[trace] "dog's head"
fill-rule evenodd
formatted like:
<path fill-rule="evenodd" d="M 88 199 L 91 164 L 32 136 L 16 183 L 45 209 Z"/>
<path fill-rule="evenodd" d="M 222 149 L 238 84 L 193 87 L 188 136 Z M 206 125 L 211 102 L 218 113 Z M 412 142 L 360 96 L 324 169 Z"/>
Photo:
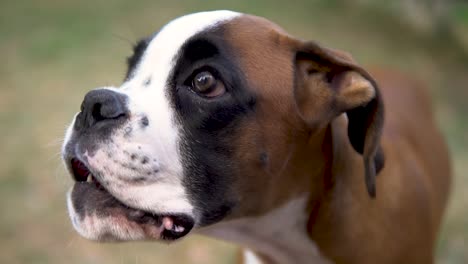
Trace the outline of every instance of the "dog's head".
<path fill-rule="evenodd" d="M 338 115 L 347 112 L 349 121 L 349 137 L 352 145 L 364 158 L 368 191 L 374 195 L 375 160 L 380 135 L 382 110 L 379 93 L 373 79 L 346 54 L 321 47 L 314 43 L 301 41 L 287 35 L 282 29 L 265 19 L 228 11 L 212 11 L 184 16 L 169 23 L 156 34 L 139 42 L 128 61 L 129 67 L 125 81 L 119 88 L 105 87 L 90 91 L 85 97 L 80 111 L 67 131 L 63 148 L 63 159 L 76 182 L 69 194 L 68 205 L 73 224 L 77 231 L 87 238 L 99 240 L 176 239 L 185 235 L 194 227 L 203 227 L 226 219 L 247 216 L 266 211 L 275 205 L 272 189 L 279 178 L 289 177 L 288 162 L 292 162 L 292 144 L 296 150 L 306 146 L 312 136 Z M 292 184 L 287 192 L 297 188 Z"/>

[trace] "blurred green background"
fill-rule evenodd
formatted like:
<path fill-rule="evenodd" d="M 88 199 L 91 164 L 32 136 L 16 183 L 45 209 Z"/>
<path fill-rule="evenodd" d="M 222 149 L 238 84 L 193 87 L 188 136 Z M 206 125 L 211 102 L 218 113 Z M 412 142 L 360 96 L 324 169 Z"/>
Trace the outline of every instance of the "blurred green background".
<path fill-rule="evenodd" d="M 36 1 L 1 1 L 0 6 L 0 263 L 136 263 L 236 263 L 236 246 L 195 235 L 170 246 L 154 243 L 97 244 L 81 239 L 73 230 L 66 211 L 65 194 L 72 182 L 60 162 L 60 147 L 64 130 L 77 110 L 86 91 L 95 87 L 120 83 L 124 75 L 126 58 L 130 53 L 132 45 L 141 37 L 149 35 L 174 17 L 201 10 L 230 9 L 264 16 L 276 22 L 293 34 L 305 39 L 313 39 L 330 46 L 351 52 L 362 64 L 398 69 L 424 81 L 432 93 L 438 121 L 451 148 L 455 176 L 452 193 L 437 249 L 437 263 L 468 263 L 468 154 L 466 150 L 468 146 L 468 5 L 460 1 L 414 0 L 386 1 L 303 0 L 299 1 L 215 1 L 211 0 L 183 2 L 178 0 L 110 1 L 95 0 L 71 1 L 48 0 Z"/>

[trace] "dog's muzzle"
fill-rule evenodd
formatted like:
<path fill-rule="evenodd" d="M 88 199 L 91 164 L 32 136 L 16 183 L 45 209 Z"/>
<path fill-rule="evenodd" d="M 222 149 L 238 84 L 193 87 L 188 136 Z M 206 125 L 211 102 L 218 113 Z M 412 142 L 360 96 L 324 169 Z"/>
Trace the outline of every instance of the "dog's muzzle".
<path fill-rule="evenodd" d="M 184 236 L 194 227 L 194 221 L 192 217 L 184 214 L 167 214 L 163 215 L 157 214 L 147 211 L 132 208 L 122 203 L 109 193 L 84 164 L 74 157 L 71 161 L 71 166 L 73 173 L 73 177 L 76 182 L 70 194 L 75 207 L 80 207 L 86 211 L 87 217 L 108 217 L 116 219 L 115 224 L 127 225 L 131 228 L 137 226 L 138 231 L 143 233 L 143 237 L 137 239 L 151 239 L 174 240 Z M 111 240 L 121 240 L 113 234 L 105 234 L 93 239 L 102 241 Z M 76 218 L 72 220 L 76 223 Z M 74 209 L 68 208 L 72 210 L 78 210 Z"/>
<path fill-rule="evenodd" d="M 75 183 L 68 197 L 68 204 L 71 218 L 76 229 L 86 238 L 103 241 L 145 239 L 175 240 L 184 236 L 195 226 L 193 217 L 185 213 L 175 212 L 156 212 L 151 208 L 139 208 L 130 206 L 127 200 L 116 194 L 122 192 L 136 184 L 145 185 L 146 181 L 129 183 L 128 187 L 115 177 L 128 176 L 127 181 L 132 178 L 123 171 L 119 174 L 91 162 L 96 152 L 104 149 L 110 158 L 116 152 L 124 151 L 122 147 L 111 140 L 115 132 L 130 124 L 130 112 L 127 105 L 127 95 L 108 89 L 98 89 L 90 92 L 86 95 L 81 106 L 81 112 L 76 116 L 71 135 L 66 140 L 63 152 L 63 158 L 69 171 L 72 175 Z M 144 166 L 149 166 L 152 161 L 145 157 Z M 153 166 L 150 173 L 157 174 L 158 168 Z M 114 161 L 121 164 L 125 161 Z M 157 175 L 151 175 L 158 179 Z M 160 203 L 166 203 L 162 199 Z M 135 201 L 134 205 L 141 201 Z M 113 144 L 113 148 L 108 147 Z M 117 187 L 119 191 L 115 191 Z"/>

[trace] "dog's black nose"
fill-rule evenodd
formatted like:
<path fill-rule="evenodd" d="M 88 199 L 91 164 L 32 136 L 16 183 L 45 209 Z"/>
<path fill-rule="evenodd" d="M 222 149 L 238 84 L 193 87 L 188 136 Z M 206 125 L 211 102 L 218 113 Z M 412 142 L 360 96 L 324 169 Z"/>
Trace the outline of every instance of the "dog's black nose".
<path fill-rule="evenodd" d="M 87 93 L 81 106 L 81 113 L 76 117 L 75 128 L 79 130 L 85 128 L 89 128 L 100 122 L 108 120 L 117 120 L 127 115 L 126 99 L 126 95 L 120 94 L 111 90 L 105 89 L 97 89 Z"/>

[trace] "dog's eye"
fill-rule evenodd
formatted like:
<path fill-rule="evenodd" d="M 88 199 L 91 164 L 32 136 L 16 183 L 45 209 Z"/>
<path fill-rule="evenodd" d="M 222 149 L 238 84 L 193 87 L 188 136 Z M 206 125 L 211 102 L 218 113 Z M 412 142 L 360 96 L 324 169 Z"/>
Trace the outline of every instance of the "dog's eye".
<path fill-rule="evenodd" d="M 207 71 L 202 71 L 195 75 L 195 76 L 192 81 L 192 89 L 196 92 L 204 96 L 209 97 L 214 97 L 219 96 L 225 93 L 225 87 L 222 81 L 216 78 L 211 72 Z"/>

